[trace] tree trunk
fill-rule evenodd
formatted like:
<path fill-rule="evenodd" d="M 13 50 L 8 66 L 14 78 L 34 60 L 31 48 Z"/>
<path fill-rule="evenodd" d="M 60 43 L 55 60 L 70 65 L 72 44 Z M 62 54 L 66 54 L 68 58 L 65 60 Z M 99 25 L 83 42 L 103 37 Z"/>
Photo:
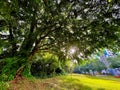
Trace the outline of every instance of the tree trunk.
<path fill-rule="evenodd" d="M 32 52 L 31 52 L 29 57 L 28 60 L 25 60 L 29 63 L 27 64 L 25 65 L 23 65 L 19 68 L 18 69 L 14 78 L 16 79 L 19 78 L 23 79 L 23 77 L 22 72 L 26 69 L 24 68 L 28 66 L 26 65 L 30 64 L 30 66 L 33 59 L 33 57 L 37 50 L 34 48 Z M 30 71 L 29 69 L 28 73 L 28 75 Z"/>
<path fill-rule="evenodd" d="M 35 20 L 36 12 L 36 8 L 34 12 L 33 11 L 33 16 L 30 29 L 29 34 L 25 39 L 22 44 L 20 49 L 19 53 L 21 57 L 29 57 L 28 60 L 28 62 L 26 59 L 26 63 L 27 61 L 30 65 L 30 62 L 33 58 L 34 53 L 31 53 L 31 51 L 33 47 L 33 45 L 36 39 L 38 34 L 36 36 L 36 32 L 34 32 L 34 30 L 36 26 L 36 18 Z M 22 73 L 24 70 L 26 66 L 27 65 L 22 65 L 17 71 L 15 77 L 15 78 L 22 77 Z"/>
<path fill-rule="evenodd" d="M 18 69 L 14 78 L 16 83 L 18 83 L 16 82 L 20 79 L 23 79 L 22 73 L 25 67 L 25 65 L 22 66 Z"/>

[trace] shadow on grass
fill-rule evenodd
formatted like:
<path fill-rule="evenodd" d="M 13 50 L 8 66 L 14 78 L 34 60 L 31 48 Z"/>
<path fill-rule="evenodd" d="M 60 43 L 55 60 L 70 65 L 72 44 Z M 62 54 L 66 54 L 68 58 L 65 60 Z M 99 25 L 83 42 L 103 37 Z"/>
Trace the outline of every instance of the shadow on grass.
<path fill-rule="evenodd" d="M 75 78 L 74 78 L 70 77 L 72 78 L 67 78 L 63 79 L 62 83 L 64 84 L 61 84 L 61 87 L 65 90 L 92 90 L 92 88 L 88 86 L 81 84 L 80 80 Z M 101 90 L 103 89 L 98 89 Z"/>
<path fill-rule="evenodd" d="M 99 88 L 96 90 L 106 90 L 103 88 Z"/>

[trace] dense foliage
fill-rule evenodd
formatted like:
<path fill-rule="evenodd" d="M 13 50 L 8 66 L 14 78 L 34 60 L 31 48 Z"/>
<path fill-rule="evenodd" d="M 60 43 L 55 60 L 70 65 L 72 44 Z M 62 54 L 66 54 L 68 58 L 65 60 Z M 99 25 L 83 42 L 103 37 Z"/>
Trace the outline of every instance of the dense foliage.
<path fill-rule="evenodd" d="M 58 57 L 54 55 L 49 53 L 46 53 L 43 55 L 38 54 L 40 55 L 36 55 L 36 57 L 31 66 L 31 74 L 35 76 L 39 76 L 43 77 L 52 76 L 53 74 L 57 74 L 55 75 L 64 73 L 64 71 L 61 65 L 61 63 L 58 59 Z"/>

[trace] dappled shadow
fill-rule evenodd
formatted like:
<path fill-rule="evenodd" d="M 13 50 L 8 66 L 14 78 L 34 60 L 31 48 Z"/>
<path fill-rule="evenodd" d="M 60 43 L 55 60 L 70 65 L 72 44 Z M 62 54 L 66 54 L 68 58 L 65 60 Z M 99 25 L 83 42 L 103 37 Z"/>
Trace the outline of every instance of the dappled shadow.
<path fill-rule="evenodd" d="M 79 79 L 78 77 L 78 79 L 73 77 L 75 75 L 70 76 L 72 77 L 66 78 L 64 79 L 63 77 L 63 82 L 61 83 L 64 83 L 60 86 L 65 89 L 63 90 L 92 90 L 92 88 L 86 85 L 83 85 Z"/>
<path fill-rule="evenodd" d="M 106 90 L 103 88 L 99 88 L 96 90 Z"/>

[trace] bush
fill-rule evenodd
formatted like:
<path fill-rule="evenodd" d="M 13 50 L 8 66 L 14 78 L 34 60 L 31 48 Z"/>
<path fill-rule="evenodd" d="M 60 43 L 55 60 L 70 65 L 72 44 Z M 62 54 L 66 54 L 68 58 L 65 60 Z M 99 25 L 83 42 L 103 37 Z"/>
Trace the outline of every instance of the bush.
<path fill-rule="evenodd" d="M 30 72 L 30 68 L 29 71 L 28 71 L 27 64 L 26 60 L 27 62 L 26 58 L 12 57 L 10 58 L 6 58 L 3 60 L 5 63 L 4 67 L 2 67 L 1 71 L 1 75 L 0 80 L 7 81 L 14 79 L 14 75 L 15 76 L 18 69 L 19 68 L 23 65 L 26 65 L 26 67 L 23 73 L 24 76 L 26 76 L 30 73 L 27 73 Z"/>
<path fill-rule="evenodd" d="M 60 65 L 60 63 L 57 56 L 54 55 L 49 53 L 45 53 L 43 56 L 37 55 L 34 61 L 31 66 L 31 73 L 34 77 L 35 76 L 43 78 L 49 77 L 53 76 L 53 73 L 55 75 L 60 74 L 64 71 L 63 70 Z"/>

